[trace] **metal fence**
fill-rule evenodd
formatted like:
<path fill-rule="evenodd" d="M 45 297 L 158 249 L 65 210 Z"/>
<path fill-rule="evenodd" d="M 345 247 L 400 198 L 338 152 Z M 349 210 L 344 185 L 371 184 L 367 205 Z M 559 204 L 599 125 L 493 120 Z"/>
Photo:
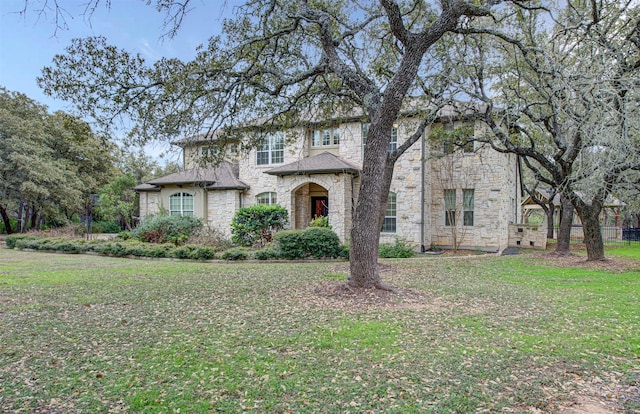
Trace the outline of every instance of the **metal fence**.
<path fill-rule="evenodd" d="M 640 246 L 640 228 L 624 228 L 612 226 L 603 226 L 601 229 L 604 245 L 636 245 Z M 573 225 L 571 231 L 571 240 L 577 242 L 582 242 L 584 238 L 582 225 Z M 556 225 L 554 236 L 557 238 L 558 227 Z"/>

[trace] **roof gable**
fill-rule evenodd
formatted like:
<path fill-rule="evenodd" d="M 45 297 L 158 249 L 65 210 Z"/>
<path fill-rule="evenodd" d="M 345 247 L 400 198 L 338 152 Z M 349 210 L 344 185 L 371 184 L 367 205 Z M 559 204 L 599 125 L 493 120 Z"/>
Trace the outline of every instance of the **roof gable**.
<path fill-rule="evenodd" d="M 285 165 L 266 171 L 267 174 L 281 176 L 287 175 L 308 174 L 339 173 L 347 173 L 357 175 L 361 172 L 359 167 L 335 155 L 328 152 L 324 152 L 314 156 L 301 159 Z"/>

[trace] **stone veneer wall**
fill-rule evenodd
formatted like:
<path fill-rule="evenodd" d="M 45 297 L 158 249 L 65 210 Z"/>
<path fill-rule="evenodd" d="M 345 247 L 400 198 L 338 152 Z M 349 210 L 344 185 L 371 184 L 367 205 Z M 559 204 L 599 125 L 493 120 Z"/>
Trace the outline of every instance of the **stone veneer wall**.
<path fill-rule="evenodd" d="M 223 190 L 219 191 L 207 191 L 207 218 L 205 222 L 211 227 L 215 229 L 227 237 L 231 238 L 231 222 L 236 212 L 240 207 L 240 199 L 241 195 L 239 190 Z"/>
<path fill-rule="evenodd" d="M 508 246 L 508 224 L 517 221 L 518 189 L 518 178 L 516 172 L 516 160 L 514 156 L 500 154 L 488 148 L 482 148 L 470 154 L 448 156 L 432 161 L 431 168 L 432 207 L 431 224 L 433 231 L 432 243 L 439 246 L 452 247 L 453 239 L 451 228 L 445 225 L 444 196 L 444 189 L 456 189 L 456 210 L 462 213 L 463 189 L 474 189 L 474 226 L 463 226 L 462 214 L 458 216 L 456 229 L 460 248 L 496 251 L 502 250 Z"/>
<path fill-rule="evenodd" d="M 146 216 L 157 214 L 159 210 L 160 202 L 160 192 L 153 192 L 145 191 L 140 193 L 139 197 L 140 219 L 144 219 Z"/>
<path fill-rule="evenodd" d="M 397 161 L 391 186 L 397 197 L 396 233 L 381 234 L 381 241 L 388 242 L 400 237 L 418 248 L 423 243 L 427 248 L 432 244 L 448 247 L 451 243 L 450 229 L 444 225 L 444 207 L 443 188 L 454 188 L 458 189 L 457 200 L 462 207 L 462 189 L 469 188 L 475 189 L 474 226 L 463 229 L 464 238 L 461 247 L 488 250 L 501 250 L 508 245 L 508 223 L 516 221 L 518 205 L 516 163 L 516 157 L 500 154 L 485 147 L 472 154 L 459 154 L 454 157 L 451 187 L 443 187 L 441 182 L 442 160 L 432 159 L 429 155 L 431 150 L 425 138 L 426 149 L 424 199 L 421 201 L 422 179 L 422 145 L 419 140 Z M 359 190 L 359 179 L 347 174 L 302 175 L 278 177 L 264 173 L 282 163 L 257 167 L 255 149 L 239 158 L 240 179 L 251 187 L 242 194 L 242 206 L 254 205 L 256 195 L 265 192 L 277 192 L 278 203 L 289 210 L 292 227 L 303 218 L 299 201 L 295 196 L 295 191 L 306 184 L 315 183 L 328 190 L 330 201 L 329 219 L 333 228 L 343 241 L 349 238 L 355 199 Z M 362 164 L 362 132 L 360 121 L 340 124 L 340 157 L 358 166 Z M 283 165 L 295 161 L 309 154 L 309 143 L 304 128 L 298 128 L 287 132 Z M 222 222 L 222 211 L 232 206 L 234 210 L 227 213 L 229 223 L 240 201 L 224 205 L 225 209 L 211 207 L 211 203 L 219 203 L 209 197 L 208 218 L 210 222 Z M 414 132 L 415 120 L 399 120 L 398 145 Z M 421 226 L 424 231 L 424 239 L 420 240 Z M 214 213 L 220 217 L 213 220 Z M 420 213 L 424 207 L 424 217 Z"/>
<path fill-rule="evenodd" d="M 547 230 L 545 225 L 521 224 L 509 224 L 509 247 L 515 247 L 535 249 L 546 249 L 547 237 Z"/>

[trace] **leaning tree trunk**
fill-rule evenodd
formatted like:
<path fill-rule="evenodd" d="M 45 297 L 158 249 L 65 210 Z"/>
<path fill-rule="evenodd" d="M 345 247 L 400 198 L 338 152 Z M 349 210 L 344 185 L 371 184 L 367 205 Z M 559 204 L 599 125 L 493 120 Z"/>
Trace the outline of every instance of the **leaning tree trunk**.
<path fill-rule="evenodd" d="M 595 202 L 592 206 L 586 205 L 576 208 L 583 224 L 584 241 L 587 252 L 587 261 L 594 261 L 605 260 L 604 247 L 599 219 L 599 215 L 602 209 Z"/>
<path fill-rule="evenodd" d="M 561 199 L 561 211 L 560 220 L 557 238 L 557 244 L 555 254 L 566 255 L 570 254 L 570 244 L 572 223 L 573 221 L 574 208 L 569 198 L 561 193 L 560 201 Z"/>
<path fill-rule="evenodd" d="M 13 232 L 8 214 L 4 206 L 0 206 L 0 215 L 4 224 L 6 233 L 8 234 L 12 234 Z"/>

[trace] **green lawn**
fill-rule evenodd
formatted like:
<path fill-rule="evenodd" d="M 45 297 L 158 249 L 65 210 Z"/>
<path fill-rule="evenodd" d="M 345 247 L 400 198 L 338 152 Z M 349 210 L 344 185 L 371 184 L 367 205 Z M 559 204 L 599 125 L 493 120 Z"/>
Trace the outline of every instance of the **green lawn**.
<path fill-rule="evenodd" d="M 622 412 L 637 413 L 640 409 L 640 262 L 638 249 L 616 248 L 607 254 L 637 260 L 626 268 L 557 267 L 535 255 L 454 257 L 426 257 L 383 261 L 385 281 L 400 288 L 401 295 L 351 295 L 337 287 L 347 272 L 347 263 L 211 263 L 119 259 L 87 255 L 69 255 L 0 250 L 0 412 L 354 412 L 562 412 L 562 408 L 590 396 Z"/>

